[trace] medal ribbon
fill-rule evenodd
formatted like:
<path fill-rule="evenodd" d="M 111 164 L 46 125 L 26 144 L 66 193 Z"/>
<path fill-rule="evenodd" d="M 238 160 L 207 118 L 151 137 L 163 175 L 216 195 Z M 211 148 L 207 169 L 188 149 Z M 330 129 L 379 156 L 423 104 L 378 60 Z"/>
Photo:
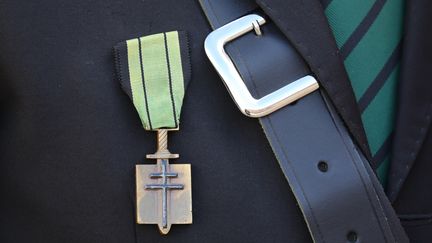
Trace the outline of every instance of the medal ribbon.
<path fill-rule="evenodd" d="M 177 128 L 179 125 L 180 116 L 185 90 L 189 82 L 191 74 L 186 32 L 176 31 L 171 32 L 161 33 L 128 40 L 120 43 L 114 47 L 117 71 L 122 88 L 131 99 L 138 113 L 144 128 L 147 130 L 155 130 L 161 128 Z"/>

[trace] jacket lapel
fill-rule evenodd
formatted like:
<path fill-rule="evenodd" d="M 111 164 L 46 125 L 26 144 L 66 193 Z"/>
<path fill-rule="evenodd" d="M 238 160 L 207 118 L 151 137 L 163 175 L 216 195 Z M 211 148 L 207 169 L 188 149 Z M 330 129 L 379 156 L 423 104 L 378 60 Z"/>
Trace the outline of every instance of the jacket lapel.
<path fill-rule="evenodd" d="M 256 0 L 265 12 L 275 23 L 296 48 L 306 61 L 324 89 L 328 94 L 334 105 L 348 128 L 354 139 L 370 161 L 370 152 L 359 111 L 354 94 L 332 33 L 329 26 L 321 3 L 317 0 Z"/>
<path fill-rule="evenodd" d="M 396 124 L 396 130 L 393 145 L 392 160 L 387 188 L 387 192 L 391 201 L 394 202 L 406 179 L 415 161 L 430 128 L 432 116 L 432 96 L 430 92 L 432 86 L 430 82 L 432 71 L 430 67 L 432 55 L 432 35 L 429 30 L 429 24 L 432 20 L 429 10 L 432 6 L 431 1 L 420 1 L 416 0 L 407 2 L 405 15 L 406 19 L 404 28 L 405 30 L 400 81 L 398 89 L 398 112 Z"/>

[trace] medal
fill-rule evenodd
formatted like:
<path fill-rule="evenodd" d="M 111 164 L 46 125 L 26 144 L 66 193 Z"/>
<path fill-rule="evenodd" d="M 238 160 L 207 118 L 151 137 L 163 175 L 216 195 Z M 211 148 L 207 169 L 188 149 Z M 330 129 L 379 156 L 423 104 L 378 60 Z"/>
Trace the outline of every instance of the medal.
<path fill-rule="evenodd" d="M 192 224 L 192 201 L 191 178 L 191 164 L 170 164 L 169 160 L 179 158 L 179 154 L 172 154 L 168 149 L 168 131 L 179 131 L 179 121 L 182 103 L 186 87 L 190 77 L 190 72 L 186 36 L 184 32 L 172 31 L 129 40 L 118 44 L 115 49 L 117 69 L 123 90 L 129 95 L 139 115 L 144 129 L 157 132 L 157 151 L 153 154 L 147 154 L 146 159 L 156 160 L 156 164 L 136 164 L 136 201 L 137 209 L 136 220 L 138 224 L 157 224 L 160 232 L 164 234 L 168 234 L 172 224 Z"/>
<path fill-rule="evenodd" d="M 167 139 L 168 129 L 161 129 L 157 131 L 158 141 L 158 149 L 156 153 L 147 155 L 147 159 L 157 159 L 157 165 L 136 165 L 136 173 L 137 211 L 137 222 L 141 224 L 158 224 L 161 234 L 167 234 L 172 224 L 192 224 L 191 173 L 190 164 L 169 164 L 169 159 L 179 158 L 179 154 L 171 154 L 167 148 Z"/>

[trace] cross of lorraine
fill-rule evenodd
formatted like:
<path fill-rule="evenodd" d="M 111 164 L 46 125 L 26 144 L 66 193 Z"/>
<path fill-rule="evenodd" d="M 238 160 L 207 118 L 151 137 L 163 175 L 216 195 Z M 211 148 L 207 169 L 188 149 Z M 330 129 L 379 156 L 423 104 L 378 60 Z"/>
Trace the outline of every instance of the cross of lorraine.
<path fill-rule="evenodd" d="M 156 153 L 147 155 L 147 159 L 157 159 L 157 164 L 142 164 L 136 165 L 136 185 L 137 207 L 137 224 L 157 224 L 160 232 L 163 234 L 168 234 L 172 224 L 192 224 L 192 202 L 191 179 L 191 169 L 190 164 L 170 164 L 169 159 L 179 158 L 179 154 L 171 154 L 168 149 L 168 129 L 158 129 L 158 148 Z"/>

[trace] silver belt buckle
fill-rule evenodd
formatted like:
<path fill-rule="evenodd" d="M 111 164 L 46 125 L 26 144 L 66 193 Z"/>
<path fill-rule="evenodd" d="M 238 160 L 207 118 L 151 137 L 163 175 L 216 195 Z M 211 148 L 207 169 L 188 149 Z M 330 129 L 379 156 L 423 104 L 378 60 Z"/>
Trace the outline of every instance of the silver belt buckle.
<path fill-rule="evenodd" d="M 265 23 L 265 18 L 255 14 L 251 14 L 233 21 L 211 32 L 207 37 L 204 44 L 205 51 L 209 59 L 219 74 L 235 102 L 243 114 L 250 117 L 260 117 L 265 116 L 303 97 L 319 88 L 318 81 L 312 76 L 308 75 L 297 80 L 259 99 L 255 99 L 250 93 L 243 80 L 232 61 L 224 49 L 225 44 L 253 30 L 257 35 L 261 35 L 260 26 Z"/>

